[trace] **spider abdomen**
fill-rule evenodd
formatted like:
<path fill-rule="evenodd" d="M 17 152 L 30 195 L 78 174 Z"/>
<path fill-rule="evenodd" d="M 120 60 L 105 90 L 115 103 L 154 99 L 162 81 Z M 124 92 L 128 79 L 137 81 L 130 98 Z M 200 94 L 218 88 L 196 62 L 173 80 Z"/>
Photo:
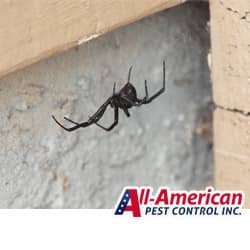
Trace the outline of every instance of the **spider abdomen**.
<path fill-rule="evenodd" d="M 120 91 L 120 96 L 119 104 L 120 108 L 131 108 L 133 106 L 132 103 L 137 101 L 137 93 L 135 88 L 131 83 L 127 83 Z"/>

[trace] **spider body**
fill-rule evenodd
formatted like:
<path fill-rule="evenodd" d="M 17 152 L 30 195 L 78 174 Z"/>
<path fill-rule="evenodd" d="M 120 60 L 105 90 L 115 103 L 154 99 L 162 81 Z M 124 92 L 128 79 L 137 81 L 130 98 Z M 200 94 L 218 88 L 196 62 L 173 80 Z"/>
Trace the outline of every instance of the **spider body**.
<path fill-rule="evenodd" d="M 119 108 L 124 109 L 129 109 L 133 107 L 132 103 L 130 102 L 135 102 L 139 99 L 137 99 L 137 95 L 135 87 L 130 83 L 126 83 L 124 87 L 123 86 L 117 94 L 116 92 L 114 99 L 115 103 L 114 107 L 116 104 Z M 126 97 L 128 100 L 127 100 L 122 97 Z M 129 99 L 130 101 L 128 101 Z"/>
<path fill-rule="evenodd" d="M 149 98 L 148 93 L 147 82 L 145 79 L 145 98 L 141 99 L 137 97 L 137 92 L 134 86 L 130 83 L 130 79 L 132 68 L 130 66 L 128 77 L 128 82 L 117 92 L 115 91 L 116 83 L 114 83 L 113 89 L 113 93 L 99 109 L 93 115 L 89 117 L 88 121 L 80 123 L 73 121 L 66 117 L 64 119 L 74 124 L 74 126 L 70 128 L 67 128 L 57 121 L 53 115 L 52 117 L 57 124 L 64 129 L 69 132 L 70 132 L 82 127 L 86 127 L 94 124 L 98 126 L 106 131 L 110 131 L 118 124 L 119 118 L 119 109 L 122 109 L 128 118 L 130 116 L 129 109 L 133 107 L 137 107 L 149 103 L 156 98 L 165 91 L 165 60 L 163 63 L 163 84 L 162 88 Z M 107 128 L 98 123 L 104 114 L 108 106 L 114 109 L 114 122 Z"/>

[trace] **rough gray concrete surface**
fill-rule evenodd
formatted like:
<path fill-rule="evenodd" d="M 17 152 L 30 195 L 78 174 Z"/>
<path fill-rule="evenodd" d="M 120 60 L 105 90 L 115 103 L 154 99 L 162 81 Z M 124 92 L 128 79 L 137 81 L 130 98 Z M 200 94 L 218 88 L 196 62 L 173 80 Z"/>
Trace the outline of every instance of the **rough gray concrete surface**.
<path fill-rule="evenodd" d="M 194 132 L 201 114 L 207 110 L 211 100 L 210 75 L 207 63 L 207 54 L 209 49 L 208 8 L 207 3 L 189 3 L 171 9 L 110 33 L 65 53 L 43 61 L 21 71 L 12 74 L 0 80 L 0 208 L 113 208 L 123 187 L 127 185 L 150 185 L 156 188 L 163 185 L 173 188 L 202 188 L 212 182 L 212 164 L 211 149 L 203 138 Z M 65 115 L 77 121 L 83 121 L 93 114 L 112 92 L 114 80 L 120 88 L 126 81 L 129 66 L 133 65 L 132 82 L 136 87 L 140 97 L 144 96 L 144 79 L 148 79 L 149 90 L 151 94 L 162 86 L 162 62 L 166 59 L 167 77 L 167 92 L 149 105 L 133 109 L 129 119 L 121 112 L 119 124 L 112 132 L 108 133 L 95 126 L 68 133 L 58 127 L 51 118 L 52 113 L 61 121 Z M 113 112 L 109 109 L 102 124 L 109 124 L 113 118 Z"/>

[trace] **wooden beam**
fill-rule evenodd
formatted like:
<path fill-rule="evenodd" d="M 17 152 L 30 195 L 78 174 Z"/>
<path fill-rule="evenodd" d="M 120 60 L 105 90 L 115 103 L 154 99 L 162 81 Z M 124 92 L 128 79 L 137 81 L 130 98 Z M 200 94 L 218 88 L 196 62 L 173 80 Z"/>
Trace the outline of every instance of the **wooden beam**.
<path fill-rule="evenodd" d="M 215 177 L 215 182 L 216 188 L 220 189 L 231 190 L 241 190 L 245 192 L 245 208 L 250 208 L 250 146 L 250 131 L 249 127 L 250 121 L 250 117 L 244 115 L 240 113 L 236 113 L 221 109 L 218 108 L 214 113 L 214 141 Z"/>
<path fill-rule="evenodd" d="M 237 189 L 245 191 L 245 207 L 250 208 L 250 132 L 250 30 L 250 0 L 210 0 L 211 24 L 212 52 L 212 67 L 213 89 L 214 100 L 217 107 L 214 113 L 214 150 L 215 172 L 215 184 L 218 189 Z"/>
<path fill-rule="evenodd" d="M 213 67 L 213 89 L 214 99 L 217 105 L 227 108 L 240 110 L 244 112 L 250 112 L 250 28 L 250 0 L 210 0 L 211 18 L 212 53 Z"/>
<path fill-rule="evenodd" d="M 186 0 L 88 0 L 13 0 L 9 1 L 5 0 L 0 2 L 0 76 L 21 68 L 54 54 L 78 45 L 114 29 L 140 19 L 148 15 L 184 2 Z"/>

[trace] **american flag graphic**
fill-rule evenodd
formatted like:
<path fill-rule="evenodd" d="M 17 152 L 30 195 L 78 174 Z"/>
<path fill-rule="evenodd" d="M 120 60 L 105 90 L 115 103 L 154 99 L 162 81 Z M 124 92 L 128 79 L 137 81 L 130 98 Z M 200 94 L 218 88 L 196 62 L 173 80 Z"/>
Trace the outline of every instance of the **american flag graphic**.
<path fill-rule="evenodd" d="M 141 217 L 140 204 L 139 198 L 138 196 L 138 192 L 137 188 L 125 188 L 119 202 L 115 211 L 115 215 L 122 215 L 125 211 L 128 212 L 132 212 L 133 216 L 136 217 Z"/>
<path fill-rule="evenodd" d="M 126 189 L 123 196 L 122 197 L 120 202 L 115 212 L 115 215 L 122 215 L 130 199 L 130 193 L 129 189 Z"/>

